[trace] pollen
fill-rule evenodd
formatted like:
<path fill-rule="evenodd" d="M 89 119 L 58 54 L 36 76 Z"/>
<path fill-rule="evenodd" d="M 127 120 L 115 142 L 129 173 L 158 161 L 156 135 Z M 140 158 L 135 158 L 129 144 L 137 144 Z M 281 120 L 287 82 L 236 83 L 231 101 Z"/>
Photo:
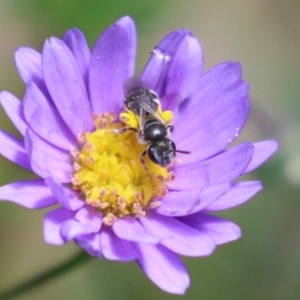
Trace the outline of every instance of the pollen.
<path fill-rule="evenodd" d="M 160 198 L 164 196 L 168 191 L 168 182 L 173 179 L 173 174 L 166 168 L 153 163 L 146 155 L 142 164 L 141 155 L 147 149 L 147 144 L 141 144 L 138 142 L 137 133 L 132 130 L 121 130 L 125 127 L 137 129 L 138 123 L 137 117 L 129 112 L 125 112 L 120 115 L 120 122 L 116 121 L 116 117 L 114 113 L 94 114 L 93 119 L 96 129 L 94 132 L 82 132 L 78 138 L 80 145 L 80 150 L 74 149 L 70 151 L 73 159 L 74 173 L 72 181 L 73 188 L 79 192 L 86 203 L 104 215 L 103 222 L 105 225 L 110 226 L 114 223 L 116 219 L 128 215 L 132 215 L 136 217 L 141 217 L 145 215 L 147 210 L 156 207 L 161 203 Z M 172 116 L 167 110 L 161 114 L 167 122 L 171 122 Z"/>

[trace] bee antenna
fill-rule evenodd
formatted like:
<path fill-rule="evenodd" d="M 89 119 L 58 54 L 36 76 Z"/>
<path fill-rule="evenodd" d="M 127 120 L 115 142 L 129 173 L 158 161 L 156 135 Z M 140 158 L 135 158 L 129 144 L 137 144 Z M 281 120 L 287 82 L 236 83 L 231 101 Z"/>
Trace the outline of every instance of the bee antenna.
<path fill-rule="evenodd" d="M 191 154 L 191 152 L 190 151 L 176 150 L 176 152 L 184 154 Z"/>

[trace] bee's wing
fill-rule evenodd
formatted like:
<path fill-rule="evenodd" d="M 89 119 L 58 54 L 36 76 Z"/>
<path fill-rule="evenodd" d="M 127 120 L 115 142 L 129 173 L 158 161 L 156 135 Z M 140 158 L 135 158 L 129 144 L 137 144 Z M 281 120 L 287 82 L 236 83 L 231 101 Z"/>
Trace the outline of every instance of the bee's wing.
<path fill-rule="evenodd" d="M 132 76 L 125 80 L 123 87 L 124 93 L 125 95 L 134 91 L 138 89 L 145 88 L 147 88 L 146 87 L 140 78 L 133 76 Z"/>
<path fill-rule="evenodd" d="M 165 122 L 160 114 L 150 106 L 149 101 L 148 101 L 145 99 L 141 99 L 139 103 L 140 107 L 141 107 L 141 111 L 145 111 L 144 112 L 143 114 L 145 119 L 146 115 L 146 112 L 151 115 L 159 121 L 164 124 L 165 124 Z"/>
<path fill-rule="evenodd" d="M 142 134 L 144 133 L 144 128 L 146 120 L 146 113 L 147 111 L 143 109 L 140 109 L 139 114 L 139 131 L 143 133 Z"/>

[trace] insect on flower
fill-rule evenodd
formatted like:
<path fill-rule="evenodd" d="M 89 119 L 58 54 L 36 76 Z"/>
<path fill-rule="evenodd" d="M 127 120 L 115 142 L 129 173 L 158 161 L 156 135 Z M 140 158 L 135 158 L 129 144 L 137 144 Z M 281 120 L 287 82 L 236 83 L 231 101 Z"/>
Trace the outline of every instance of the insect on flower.
<path fill-rule="evenodd" d="M 166 123 L 161 114 L 161 103 L 156 93 L 146 87 L 144 83 L 139 79 L 135 77 L 131 77 L 125 82 L 124 87 L 125 98 L 124 100 L 126 108 L 134 113 L 138 125 L 138 129 L 128 127 L 124 129 L 138 130 L 138 138 L 141 143 L 147 143 L 148 145 L 147 149 L 141 154 L 141 161 L 145 166 L 144 157 L 147 154 L 152 162 L 164 167 L 171 164 L 175 156 L 176 149 L 175 144 L 170 138 L 171 133 L 173 129 L 172 125 Z"/>

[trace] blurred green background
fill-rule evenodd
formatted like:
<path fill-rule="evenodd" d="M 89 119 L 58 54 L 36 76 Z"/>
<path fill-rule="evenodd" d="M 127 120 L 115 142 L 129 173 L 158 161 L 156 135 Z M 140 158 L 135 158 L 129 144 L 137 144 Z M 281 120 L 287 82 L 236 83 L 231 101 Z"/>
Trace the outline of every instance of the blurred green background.
<path fill-rule="evenodd" d="M 210 258 L 184 259 L 190 271 L 191 285 L 183 299 L 219 299 L 226 300 L 241 299 L 288 300 L 300 299 L 300 100 L 300 2 L 296 0 L 277 1 L 273 0 L 228 0 L 224 1 L 208 0 L 188 0 L 166 1 L 150 0 L 99 0 L 95 1 L 83 0 L 62 1 L 58 0 L 0 0 L 0 90 L 8 90 L 22 98 L 24 87 L 14 66 L 13 55 L 15 49 L 25 45 L 40 50 L 45 39 L 51 36 L 61 37 L 68 28 L 78 27 L 84 31 L 91 46 L 102 31 L 121 16 L 129 14 L 136 20 L 139 40 L 137 71 L 141 70 L 148 58 L 149 52 L 169 30 L 182 27 L 191 29 L 200 40 L 204 49 L 206 70 L 218 63 L 228 60 L 240 61 L 243 65 L 245 79 L 251 83 L 252 110 L 250 118 L 240 140 L 257 141 L 267 139 L 277 139 L 280 143 L 280 150 L 267 164 L 250 176 L 264 182 L 264 190 L 249 203 L 221 214 L 239 224 L 243 231 L 243 236 L 239 241 L 219 247 Z M 58 248 L 43 242 L 42 224 L 45 211 L 31 211 L 10 203 L 0 202 L 0 291 L 13 286 L 71 257 L 78 249 L 73 243 Z M 70 273 L 15 299 L 102 299 L 170 299 L 177 297 L 162 292 L 145 277 L 135 263 L 117 263 L 102 259 L 90 262 Z M 0 156 L 0 185 L 31 176 Z M 0 127 L 16 133 L 1 109 L 0 114 Z"/>

